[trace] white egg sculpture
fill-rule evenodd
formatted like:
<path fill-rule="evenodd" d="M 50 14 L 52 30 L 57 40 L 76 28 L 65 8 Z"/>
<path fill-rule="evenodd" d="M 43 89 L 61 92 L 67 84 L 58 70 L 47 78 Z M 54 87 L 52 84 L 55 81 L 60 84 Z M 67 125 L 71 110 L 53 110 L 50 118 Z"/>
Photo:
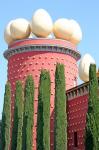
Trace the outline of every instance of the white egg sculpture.
<path fill-rule="evenodd" d="M 85 54 L 80 61 L 79 66 L 79 75 L 80 79 L 84 81 L 85 82 L 89 81 L 89 72 L 90 64 L 95 64 L 95 60 L 88 54 Z"/>
<path fill-rule="evenodd" d="M 53 31 L 56 38 L 58 38 L 66 40 L 70 40 L 71 34 L 72 36 L 71 24 L 69 20 L 64 18 L 61 18 L 57 20 L 54 24 Z"/>
<path fill-rule="evenodd" d="M 19 39 L 23 39 L 29 37 L 31 30 L 29 21 L 26 21 L 28 20 L 21 18 L 17 18 L 19 19 L 14 20 L 11 25 L 10 27 L 11 35 L 13 38 L 13 39 L 18 40 Z"/>
<path fill-rule="evenodd" d="M 13 20 L 9 22 L 5 29 L 4 34 L 4 38 L 8 45 L 9 45 L 14 41 L 11 35 L 10 28 L 10 27 L 13 22 Z"/>
<path fill-rule="evenodd" d="M 31 28 L 32 26 L 32 31 L 36 36 L 41 37 L 46 37 L 52 32 L 53 28 L 53 23 L 51 18 L 47 11 L 43 9 L 38 9 L 34 14 L 32 18 L 32 23 Z"/>
<path fill-rule="evenodd" d="M 73 44 L 77 45 L 82 39 L 82 32 L 79 24 L 74 20 L 70 20 L 70 22 L 71 26 L 70 24 L 72 33 L 70 40 Z"/>

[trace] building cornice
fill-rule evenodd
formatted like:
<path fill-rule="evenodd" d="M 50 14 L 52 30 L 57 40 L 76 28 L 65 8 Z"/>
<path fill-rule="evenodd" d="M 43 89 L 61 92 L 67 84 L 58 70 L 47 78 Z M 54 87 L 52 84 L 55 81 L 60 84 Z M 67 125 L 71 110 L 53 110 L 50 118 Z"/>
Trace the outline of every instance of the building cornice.
<path fill-rule="evenodd" d="M 63 53 L 71 56 L 77 60 L 79 60 L 81 56 L 78 52 L 71 49 L 70 48 L 58 45 L 47 44 L 43 45 L 41 44 L 37 45 L 39 44 L 35 45 L 37 44 L 33 45 L 35 44 L 31 45 L 33 44 L 29 45 L 18 46 L 14 48 L 10 48 L 4 52 L 4 56 L 7 60 L 8 59 L 12 56 L 16 54 L 22 53 L 25 52 L 41 51 L 50 52 Z"/>
<path fill-rule="evenodd" d="M 86 82 L 73 88 L 66 91 L 67 99 L 70 100 L 71 100 L 77 97 L 81 96 L 88 95 L 89 91 L 89 82 Z M 99 84 L 99 76 L 98 78 L 98 86 Z"/>
<path fill-rule="evenodd" d="M 67 99 L 70 100 L 71 100 L 78 97 L 83 96 L 88 94 L 89 90 L 89 83 L 85 84 L 83 84 L 74 88 L 70 89 L 71 90 L 66 91 Z"/>

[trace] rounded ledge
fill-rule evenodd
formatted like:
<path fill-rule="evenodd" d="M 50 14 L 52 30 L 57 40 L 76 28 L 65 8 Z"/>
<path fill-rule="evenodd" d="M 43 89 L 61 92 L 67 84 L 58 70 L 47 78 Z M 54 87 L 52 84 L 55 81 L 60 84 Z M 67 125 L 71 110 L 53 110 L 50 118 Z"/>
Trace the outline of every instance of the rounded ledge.
<path fill-rule="evenodd" d="M 9 59 L 10 56 L 20 53 L 30 51 L 42 51 L 55 52 L 62 53 L 70 55 L 76 59 L 77 60 L 79 60 L 81 56 L 79 52 L 77 51 L 77 47 L 71 43 L 67 41 L 58 39 L 47 39 L 41 38 L 39 39 L 31 39 L 19 40 L 15 42 L 8 47 L 8 51 L 7 49 L 4 53 L 4 57 L 7 59 Z"/>

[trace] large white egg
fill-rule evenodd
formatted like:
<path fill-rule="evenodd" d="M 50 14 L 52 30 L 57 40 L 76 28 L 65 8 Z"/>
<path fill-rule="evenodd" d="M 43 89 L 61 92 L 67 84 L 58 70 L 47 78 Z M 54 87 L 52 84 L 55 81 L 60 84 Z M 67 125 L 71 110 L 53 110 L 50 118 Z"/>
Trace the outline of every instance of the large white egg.
<path fill-rule="evenodd" d="M 80 79 L 84 81 L 85 82 L 89 81 L 89 72 L 90 64 L 95 64 L 95 60 L 88 54 L 85 54 L 80 61 L 79 66 L 79 75 Z"/>
<path fill-rule="evenodd" d="M 12 25 L 13 20 L 9 22 L 5 29 L 4 34 L 4 38 L 8 45 L 9 45 L 14 41 L 11 35 L 10 29 L 11 23 Z"/>
<path fill-rule="evenodd" d="M 23 39 L 29 37 L 31 30 L 29 21 L 26 21 L 28 20 L 21 18 L 17 18 L 19 19 L 14 20 L 11 25 L 10 27 L 11 35 L 13 38 L 13 39 L 18 40 L 19 39 Z"/>
<path fill-rule="evenodd" d="M 71 27 L 72 35 L 70 39 L 71 42 L 76 45 L 77 44 L 82 40 L 82 32 L 79 24 L 74 20 L 70 20 Z"/>
<path fill-rule="evenodd" d="M 58 19 L 54 24 L 53 31 L 56 38 L 58 38 L 66 40 L 70 40 L 70 39 L 72 32 L 71 28 L 71 24 L 69 20 L 64 18 L 60 18 L 62 19 Z"/>
<path fill-rule="evenodd" d="M 32 26 L 32 31 L 36 36 L 41 37 L 46 37 L 52 32 L 53 28 L 53 23 L 51 18 L 47 11 L 46 11 L 43 9 L 38 9 L 34 14 L 32 18 L 32 23 L 31 28 Z"/>

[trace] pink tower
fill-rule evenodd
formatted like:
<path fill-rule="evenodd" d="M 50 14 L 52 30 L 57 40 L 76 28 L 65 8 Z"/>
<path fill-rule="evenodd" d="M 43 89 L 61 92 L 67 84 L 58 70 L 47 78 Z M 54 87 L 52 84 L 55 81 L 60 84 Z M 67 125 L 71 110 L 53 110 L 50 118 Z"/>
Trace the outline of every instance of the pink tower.
<path fill-rule="evenodd" d="M 56 39 L 43 39 L 39 38 L 37 39 L 27 39 L 14 42 L 14 43 L 7 48 L 9 49 L 5 51 L 4 56 L 8 61 L 8 79 L 11 84 L 12 97 L 11 104 L 11 121 L 13 126 L 13 116 L 14 108 L 15 84 L 17 80 L 21 80 L 23 84 L 24 85 L 27 75 L 32 75 L 34 80 L 35 88 L 34 108 L 34 119 L 33 138 L 33 150 L 36 150 L 36 132 L 37 116 L 38 96 L 38 89 L 40 73 L 42 69 L 46 69 L 50 71 L 51 83 L 51 90 L 50 109 L 50 150 L 54 150 L 54 106 L 55 86 L 55 75 L 56 63 L 60 63 L 64 64 L 65 68 L 66 87 L 66 91 L 76 86 L 77 85 L 77 81 L 78 71 L 77 62 L 80 58 L 80 54 L 77 50 L 76 46 L 75 46 L 71 43 L 64 40 Z"/>

